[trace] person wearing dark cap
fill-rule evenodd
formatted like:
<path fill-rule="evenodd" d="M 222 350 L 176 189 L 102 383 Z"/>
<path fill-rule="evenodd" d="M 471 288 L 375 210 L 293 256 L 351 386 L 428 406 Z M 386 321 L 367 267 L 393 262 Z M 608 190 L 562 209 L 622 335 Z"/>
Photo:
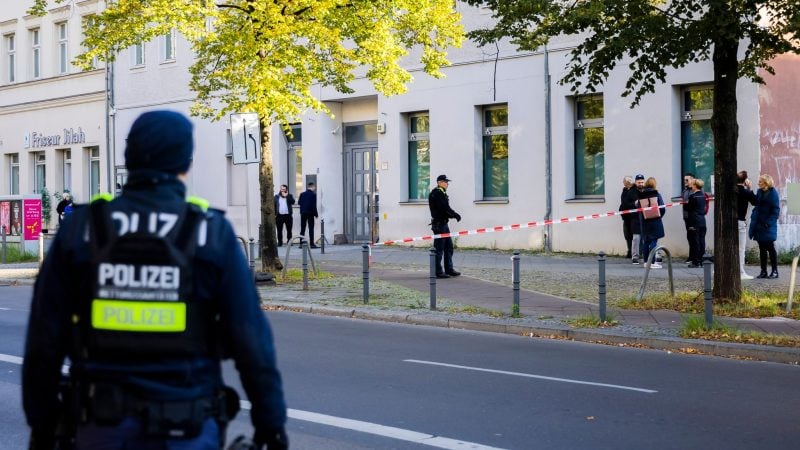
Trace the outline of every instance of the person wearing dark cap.
<path fill-rule="evenodd" d="M 221 358 L 233 357 L 252 408 L 251 413 L 257 448 L 288 449 L 285 404 L 270 326 L 261 309 L 249 269 L 231 225 L 218 210 L 208 209 L 206 201 L 187 199 L 184 181 L 192 161 L 193 146 L 192 123 L 182 114 L 169 111 L 155 111 L 142 114 L 132 125 L 124 151 L 129 177 L 119 197 L 102 196 L 87 206 L 78 206 L 59 230 L 37 277 L 29 318 L 22 375 L 23 407 L 31 432 L 30 449 L 77 448 L 168 448 L 219 449 L 224 443 L 226 425 L 236 413 L 239 402 L 234 390 L 223 386 Z M 69 377 L 64 384 L 61 373 L 66 356 L 70 359 Z"/>
<path fill-rule="evenodd" d="M 434 234 L 450 233 L 448 222 L 450 218 L 454 218 L 460 222 L 461 216 L 450 207 L 447 189 L 450 181 L 445 174 L 437 176 L 437 187 L 432 190 L 428 197 L 429 207 L 431 214 L 431 227 Z M 434 246 L 436 250 L 436 274 L 437 278 L 448 278 L 458 276 L 461 274 L 454 269 L 452 260 L 453 250 L 452 237 L 434 239 Z"/>

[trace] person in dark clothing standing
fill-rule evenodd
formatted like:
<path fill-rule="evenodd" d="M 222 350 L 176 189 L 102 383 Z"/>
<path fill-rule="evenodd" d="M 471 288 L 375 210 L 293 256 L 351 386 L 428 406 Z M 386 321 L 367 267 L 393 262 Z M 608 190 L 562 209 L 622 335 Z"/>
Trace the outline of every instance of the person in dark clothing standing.
<path fill-rule="evenodd" d="M 747 215 L 749 204 L 755 205 L 756 201 L 756 196 L 752 190 L 752 184 L 748 177 L 747 171 L 740 171 L 737 175 L 737 213 L 739 237 L 739 252 L 740 274 L 742 280 L 752 280 L 754 277 L 746 273 L 745 266 L 745 257 L 747 242 Z"/>
<path fill-rule="evenodd" d="M 318 216 L 317 205 L 317 199 L 315 191 L 315 185 L 313 182 L 309 182 L 307 186 L 307 190 L 300 194 L 298 201 L 300 207 L 301 225 L 300 235 L 305 236 L 306 227 L 308 227 L 309 235 L 309 244 L 310 248 L 319 248 L 315 245 L 314 234 L 314 230 L 315 220 Z"/>
<path fill-rule="evenodd" d="M 635 209 L 638 198 L 632 177 L 626 176 L 623 180 L 623 189 L 621 193 L 621 200 L 619 208 L 619 211 L 623 211 Z M 626 258 L 631 258 L 632 256 L 633 225 L 634 219 L 638 217 L 634 214 L 624 214 L 621 216 L 623 223 L 623 234 L 626 241 L 627 249 Z"/>
<path fill-rule="evenodd" d="M 777 255 L 774 243 L 777 238 L 777 222 L 780 215 L 780 205 L 779 198 L 773 179 L 770 175 L 763 174 L 759 177 L 758 184 L 759 189 L 756 194 L 756 203 L 751 214 L 751 222 L 749 228 L 749 234 L 752 239 L 757 241 L 759 247 L 761 271 L 757 278 L 778 278 L 777 261 Z M 767 256 L 769 255 L 772 271 L 768 276 L 766 271 L 767 263 Z"/>
<path fill-rule="evenodd" d="M 642 247 L 642 228 L 638 213 L 634 213 L 631 220 L 632 242 L 631 248 L 632 256 L 632 264 L 638 265 L 640 257 L 643 252 Z M 637 174 L 635 177 L 635 184 L 634 189 L 629 190 L 627 201 L 632 202 L 635 208 L 638 208 L 639 193 L 645 189 L 645 177 L 641 174 Z"/>
<path fill-rule="evenodd" d="M 690 232 L 689 217 L 689 209 L 688 200 L 692 193 L 693 180 L 696 178 L 692 172 L 686 172 L 683 178 L 684 186 L 681 195 L 683 219 L 686 231 L 686 236 L 690 249 L 690 257 L 686 260 L 687 264 L 692 264 L 693 262 L 691 256 L 692 241 L 694 238 L 694 233 Z"/>
<path fill-rule="evenodd" d="M 220 211 L 208 208 L 207 202 L 186 196 L 185 180 L 192 161 L 193 142 L 191 121 L 177 111 L 150 111 L 136 119 L 127 138 L 125 158 L 129 176 L 120 197 L 95 199 L 89 206 L 78 207 L 58 232 L 37 277 L 30 312 L 22 371 L 22 403 L 31 432 L 30 450 L 57 448 L 101 449 L 219 449 L 223 444 L 225 424 L 232 419 L 239 399 L 223 384 L 221 358 L 233 357 L 249 401 L 257 448 L 288 449 L 285 425 L 287 414 L 270 325 L 265 316 L 245 258 L 232 227 Z M 70 359 L 69 384 L 59 386 L 65 357 Z M 56 436 L 56 430 L 68 430 L 67 436 Z"/>
<path fill-rule="evenodd" d="M 286 227 L 287 243 L 291 241 L 293 224 L 292 207 L 295 203 L 293 196 L 288 191 L 288 186 L 284 184 L 281 184 L 279 193 L 274 196 L 274 205 L 276 217 L 277 236 L 278 246 L 283 246 L 283 228 Z"/>
<path fill-rule="evenodd" d="M 644 189 L 638 192 L 638 200 L 637 207 L 650 208 L 639 213 L 641 228 L 642 250 L 641 257 L 647 263 L 650 254 L 657 246 L 658 239 L 664 238 L 665 234 L 662 218 L 666 212 L 666 208 L 663 208 L 664 203 L 661 195 L 657 190 L 657 183 L 655 177 L 650 177 L 646 180 Z M 651 268 L 661 268 L 662 266 L 656 261 L 654 256 Z M 655 206 L 660 206 L 660 208 L 652 208 Z"/>
<path fill-rule="evenodd" d="M 450 233 L 448 222 L 450 218 L 454 218 L 459 222 L 462 217 L 449 206 L 449 198 L 446 191 L 450 181 L 445 174 L 437 176 L 437 187 L 433 189 L 429 195 L 428 199 L 431 216 L 431 228 L 434 234 Z M 453 250 L 452 238 L 449 237 L 445 238 L 439 238 L 434 240 L 434 247 L 436 250 L 436 274 L 437 278 L 448 278 L 458 276 L 461 274 L 454 269 L 452 260 Z"/>
<path fill-rule="evenodd" d="M 705 251 L 705 237 L 707 230 L 705 215 L 706 215 L 706 199 L 705 194 L 702 190 L 705 182 L 701 179 L 694 178 L 691 184 L 691 194 L 687 197 L 686 210 L 688 213 L 685 219 L 688 230 L 689 243 L 690 251 L 689 249 L 690 268 L 697 268 L 701 267 L 703 255 Z"/>
<path fill-rule="evenodd" d="M 57 204 L 56 210 L 58 217 L 58 222 L 60 226 L 65 217 L 65 211 L 67 207 L 72 205 L 73 201 L 71 195 L 68 191 L 65 191 L 63 195 L 62 200 Z"/>

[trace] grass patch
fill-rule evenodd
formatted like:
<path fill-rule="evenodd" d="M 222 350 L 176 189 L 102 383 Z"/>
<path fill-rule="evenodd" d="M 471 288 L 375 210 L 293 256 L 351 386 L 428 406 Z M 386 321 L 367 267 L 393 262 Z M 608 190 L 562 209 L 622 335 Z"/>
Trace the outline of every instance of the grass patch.
<path fill-rule="evenodd" d="M 276 282 L 279 283 L 288 283 L 286 284 L 302 283 L 303 279 L 303 271 L 299 268 L 291 268 L 286 271 L 285 279 L 280 274 L 276 274 Z M 308 274 L 309 280 L 329 279 L 335 277 L 332 273 L 320 270 L 317 276 L 313 271 L 309 269 Z"/>
<path fill-rule="evenodd" d="M 712 323 L 711 328 L 706 327 L 704 318 L 699 316 L 690 316 L 685 321 L 682 328 L 679 331 L 679 335 L 684 338 L 695 339 L 703 339 L 708 340 L 761 345 L 767 345 L 800 348 L 800 337 L 794 336 L 768 334 L 751 331 L 742 331 L 716 321 Z"/>
<path fill-rule="evenodd" d="M 714 303 L 714 314 L 719 316 L 745 318 L 784 317 L 794 319 L 800 319 L 800 308 L 796 307 L 789 312 L 785 310 L 785 295 L 774 293 L 758 293 L 745 290 L 742 294 L 741 301 L 737 303 Z M 614 306 L 624 309 L 645 310 L 656 310 L 661 309 L 693 314 L 702 314 L 705 310 L 705 303 L 702 292 L 692 291 L 677 292 L 674 298 L 665 293 L 655 293 L 645 297 L 638 303 L 634 297 L 628 297 L 622 300 L 614 302 Z M 800 301 L 795 305 L 800 306 Z"/>
<path fill-rule="evenodd" d="M 483 315 L 495 318 L 499 318 L 506 317 L 506 314 L 500 311 L 490 309 L 482 307 L 471 305 L 451 304 L 453 305 L 448 305 L 443 308 L 437 308 L 450 313 L 457 313 L 475 315 Z"/>
<path fill-rule="evenodd" d="M 605 322 L 600 320 L 599 316 L 589 315 L 581 316 L 574 318 L 565 319 L 564 322 L 574 328 L 609 328 L 618 325 L 619 323 L 612 314 L 607 314 Z"/>
<path fill-rule="evenodd" d="M 38 254 L 34 253 L 25 252 L 21 249 L 19 245 L 12 244 L 8 245 L 7 243 L 6 250 L 6 262 L 9 263 L 34 262 L 38 262 Z"/>

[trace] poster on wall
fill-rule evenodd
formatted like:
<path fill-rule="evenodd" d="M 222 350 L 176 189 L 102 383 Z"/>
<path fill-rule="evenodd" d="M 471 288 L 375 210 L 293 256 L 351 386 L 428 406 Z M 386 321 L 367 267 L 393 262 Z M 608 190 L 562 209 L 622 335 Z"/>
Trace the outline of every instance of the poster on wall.
<path fill-rule="evenodd" d="M 41 199 L 23 199 L 24 235 L 24 240 L 37 240 L 42 228 L 41 219 L 42 221 L 42 203 Z"/>
<path fill-rule="evenodd" d="M 21 201 L 17 200 L 8 200 L 4 201 L 0 201 L 0 227 L 4 230 L 6 234 L 12 236 L 20 234 L 21 228 Z"/>

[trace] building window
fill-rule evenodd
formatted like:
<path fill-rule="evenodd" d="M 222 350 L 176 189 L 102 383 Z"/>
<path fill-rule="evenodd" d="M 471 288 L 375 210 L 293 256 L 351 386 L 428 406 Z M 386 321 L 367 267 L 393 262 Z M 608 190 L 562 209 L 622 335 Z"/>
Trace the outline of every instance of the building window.
<path fill-rule="evenodd" d="M 136 43 L 131 48 L 131 62 L 132 68 L 136 68 L 141 67 L 145 65 L 145 52 L 144 43 Z"/>
<path fill-rule="evenodd" d="M 99 147 L 91 147 L 86 149 L 87 151 L 89 163 L 89 192 L 90 198 L 100 193 L 100 154 Z"/>
<path fill-rule="evenodd" d="M 10 154 L 9 157 L 10 186 L 10 195 L 19 195 L 20 192 L 19 187 L 19 175 L 20 171 L 19 154 Z"/>
<path fill-rule="evenodd" d="M 68 39 L 67 26 L 67 22 L 64 22 L 56 24 L 58 43 L 58 66 L 59 74 L 64 74 L 68 73 L 69 65 Z"/>
<path fill-rule="evenodd" d="M 602 95 L 576 98 L 575 105 L 576 117 L 574 129 L 575 193 L 576 197 L 583 196 L 604 196 L 604 132 L 603 123 L 604 109 Z"/>
<path fill-rule="evenodd" d="M 302 166 L 302 127 L 299 123 L 290 125 L 291 133 L 286 133 L 287 143 L 287 175 L 289 190 L 295 197 L 304 191 L 304 187 Z"/>
<path fill-rule="evenodd" d="M 90 49 L 84 45 L 86 38 L 86 31 L 90 28 L 95 26 L 95 19 L 96 19 L 94 15 L 89 15 L 82 17 L 82 35 L 81 44 L 83 52 L 86 52 Z M 99 62 L 97 57 L 94 57 L 91 62 L 90 70 L 99 67 Z"/>
<path fill-rule="evenodd" d="M 72 177 L 72 171 L 71 150 L 62 150 L 63 156 L 63 191 L 72 191 L 72 183 L 71 185 Z"/>
<path fill-rule="evenodd" d="M 483 113 L 483 195 L 484 199 L 506 199 L 508 194 L 508 105 L 485 107 Z"/>
<path fill-rule="evenodd" d="M 431 184 L 430 175 L 430 150 L 429 129 L 430 125 L 429 112 L 411 115 L 409 119 L 408 154 L 408 183 L 409 188 L 408 195 L 408 200 L 419 200 L 426 199 Z"/>
<path fill-rule="evenodd" d="M 16 82 L 16 55 L 15 34 L 9 34 L 4 37 L 6 53 L 7 65 L 6 80 L 10 83 Z"/>
<path fill-rule="evenodd" d="M 714 162 L 714 148 L 713 133 L 711 127 L 711 119 L 713 108 L 713 88 L 707 86 L 683 88 L 682 93 L 681 136 L 681 172 L 679 176 L 681 180 L 683 175 L 688 172 L 693 173 L 697 178 L 701 178 L 707 186 L 713 186 Z M 676 186 L 683 186 L 682 180 Z"/>
<path fill-rule="evenodd" d="M 37 152 L 33 153 L 34 159 L 34 193 L 41 193 L 46 186 L 46 157 L 44 152 Z"/>
<path fill-rule="evenodd" d="M 39 79 L 41 76 L 41 56 L 40 33 L 40 29 L 31 29 L 30 32 L 31 46 L 32 50 L 31 61 L 31 74 L 33 79 Z"/>
<path fill-rule="evenodd" d="M 175 62 L 175 36 L 176 38 L 175 30 L 171 30 L 171 31 L 164 35 L 160 37 L 160 54 L 161 62 Z"/>

